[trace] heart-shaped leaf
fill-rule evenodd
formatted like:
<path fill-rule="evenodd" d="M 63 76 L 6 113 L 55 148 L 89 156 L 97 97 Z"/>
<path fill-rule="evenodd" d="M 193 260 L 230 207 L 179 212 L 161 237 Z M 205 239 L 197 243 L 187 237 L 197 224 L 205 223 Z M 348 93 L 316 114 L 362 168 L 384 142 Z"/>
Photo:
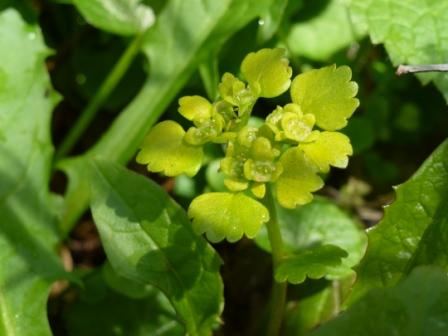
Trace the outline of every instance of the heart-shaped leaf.
<path fill-rule="evenodd" d="M 102 242 L 110 263 L 117 274 L 134 282 L 156 286 L 168 297 L 189 334 L 194 335 L 209 335 L 222 309 L 222 295 L 223 285 L 219 274 L 220 258 L 204 239 L 194 233 L 187 216 L 183 209 L 173 201 L 169 197 L 161 188 L 150 180 L 109 162 L 97 160 L 91 163 L 90 182 L 92 189 L 92 202 L 91 207 L 94 220 L 99 230 Z"/>

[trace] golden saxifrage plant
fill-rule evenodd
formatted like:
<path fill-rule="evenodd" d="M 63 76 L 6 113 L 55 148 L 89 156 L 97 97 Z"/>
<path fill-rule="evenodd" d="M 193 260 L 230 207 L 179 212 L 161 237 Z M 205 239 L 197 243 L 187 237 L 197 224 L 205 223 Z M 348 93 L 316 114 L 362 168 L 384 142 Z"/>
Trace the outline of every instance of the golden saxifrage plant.
<path fill-rule="evenodd" d="M 228 72 L 224 74 L 219 85 L 220 100 L 212 102 L 200 96 L 184 96 L 179 101 L 179 113 L 194 124 L 186 131 L 175 121 L 163 121 L 155 125 L 146 137 L 137 156 L 137 162 L 147 165 L 148 170 L 170 176 L 185 174 L 193 177 L 201 167 L 204 155 L 203 146 L 208 143 L 222 144 L 225 154 L 219 166 L 226 177 L 224 182 L 229 192 L 209 192 L 196 197 L 189 206 L 188 213 L 197 234 L 205 233 L 209 241 L 216 242 L 226 239 L 230 242 L 238 241 L 244 235 L 254 239 L 263 223 L 268 222 L 274 210 L 267 200 L 270 193 L 282 207 L 291 208 L 308 203 L 313 199 L 313 193 L 325 185 L 320 175 L 328 172 L 331 167 L 346 168 L 352 149 L 349 138 L 338 131 L 347 125 L 347 120 L 359 105 L 359 101 L 354 97 L 357 93 L 357 84 L 351 80 L 350 67 L 333 65 L 299 74 L 291 80 L 292 72 L 284 49 L 261 49 L 247 55 L 241 65 L 241 74 L 245 81 Z M 289 89 L 292 102 L 278 107 L 266 117 L 262 125 L 257 128 L 248 124 L 258 98 L 271 98 L 281 95 Z"/>

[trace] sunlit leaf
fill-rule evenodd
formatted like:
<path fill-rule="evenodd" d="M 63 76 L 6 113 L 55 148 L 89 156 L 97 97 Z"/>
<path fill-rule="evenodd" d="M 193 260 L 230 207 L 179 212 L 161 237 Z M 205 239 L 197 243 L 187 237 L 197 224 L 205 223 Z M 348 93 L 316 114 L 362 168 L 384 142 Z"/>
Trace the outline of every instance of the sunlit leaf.
<path fill-rule="evenodd" d="M 267 209 L 259 202 L 241 193 L 235 193 L 216 192 L 203 194 L 194 199 L 189 208 L 188 215 L 192 220 L 194 229 L 198 234 L 205 233 L 208 239 L 213 242 L 217 242 L 226 239 L 230 242 L 234 242 L 240 240 L 244 234 L 249 238 L 254 238 L 258 232 L 261 226 L 269 220 L 269 214 Z"/>
<path fill-rule="evenodd" d="M 136 158 L 137 162 L 148 166 L 148 170 L 154 172 L 160 172 L 168 176 L 176 176 L 184 173 L 190 176 L 195 175 L 201 166 L 203 154 L 201 147 L 190 146 L 183 141 L 185 132 L 180 125 L 172 121 L 163 121 L 155 126 L 149 133 L 143 142 L 142 147 Z"/>
<path fill-rule="evenodd" d="M 312 192 L 313 192 L 319 189 L 324 185 L 322 179 L 318 176 L 313 164 L 308 161 L 301 150 L 297 148 L 290 148 L 281 156 L 280 161 L 283 167 L 283 172 L 275 183 L 277 201 L 284 207 L 289 208 L 294 208 L 298 205 L 302 205 L 311 202 L 313 198 Z"/>
<path fill-rule="evenodd" d="M 187 332 L 192 335 L 209 335 L 218 318 L 223 306 L 222 290 L 223 286 L 219 273 L 220 261 L 219 257 L 203 238 L 194 233 L 185 211 L 171 199 L 161 187 L 148 179 L 107 161 L 97 160 L 91 162 L 89 180 L 92 190 L 92 214 L 110 263 L 117 274 L 140 284 L 149 284 L 158 288 L 168 297 L 175 309 L 180 320 L 185 326 Z"/>
<path fill-rule="evenodd" d="M 348 156 L 353 153 L 349 138 L 344 134 L 337 132 L 329 132 L 326 131 L 319 133 L 314 142 L 300 144 L 299 147 L 310 160 L 323 172 L 328 172 L 331 166 L 329 165 L 340 168 L 346 168 L 348 164 Z"/>
<path fill-rule="evenodd" d="M 332 245 L 318 245 L 302 251 L 303 252 L 289 256 L 283 260 L 281 262 L 275 270 L 275 279 L 280 282 L 287 281 L 293 284 L 298 284 L 303 282 L 306 278 L 317 279 L 324 277 L 328 274 L 330 274 L 341 265 L 342 259 L 348 256 L 347 252 L 339 247 Z"/>
<path fill-rule="evenodd" d="M 333 65 L 319 69 L 308 71 L 295 77 L 291 86 L 291 95 L 293 102 L 299 105 L 304 113 L 311 113 L 315 115 L 317 125 L 325 130 L 331 131 L 340 129 L 347 125 L 347 120 L 359 105 L 358 99 L 354 98 L 358 91 L 358 87 L 356 83 L 351 81 L 351 71 L 349 67 L 345 66 L 337 67 Z"/>
<path fill-rule="evenodd" d="M 61 210 L 48 189 L 53 149 L 50 136 L 51 112 L 57 100 L 45 67 L 45 60 L 50 54 L 37 23 L 37 18 L 28 16 L 26 21 L 17 10 L 10 8 L 3 9 L 0 14 L 0 200 L 0 335 L 31 336 L 51 336 L 47 315 L 47 302 L 52 282 L 63 276 L 64 271 L 56 251 L 60 242 L 56 213 Z"/>
<path fill-rule="evenodd" d="M 268 98 L 277 96 L 283 93 L 289 88 L 291 81 L 292 70 L 289 66 L 289 62 L 285 55 L 285 50 L 276 48 L 278 49 L 264 49 L 248 54 L 244 59 L 241 66 L 241 72 L 250 85 L 260 90 L 260 96 Z"/>

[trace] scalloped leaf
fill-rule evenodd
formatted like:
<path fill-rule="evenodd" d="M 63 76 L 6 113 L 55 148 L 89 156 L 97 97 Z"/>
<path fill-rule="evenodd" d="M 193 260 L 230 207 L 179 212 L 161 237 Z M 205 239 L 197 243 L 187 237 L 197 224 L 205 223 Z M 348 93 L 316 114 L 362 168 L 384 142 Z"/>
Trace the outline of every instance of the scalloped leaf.
<path fill-rule="evenodd" d="M 281 282 L 287 281 L 293 284 L 299 284 L 305 281 L 306 278 L 315 279 L 323 278 L 328 274 L 336 273 L 342 264 L 342 259 L 347 257 L 348 253 L 340 247 L 333 245 L 319 245 L 304 250 L 301 253 L 290 256 L 283 260 L 275 270 L 275 277 L 276 281 Z"/>
<path fill-rule="evenodd" d="M 280 162 L 283 166 L 283 172 L 276 182 L 276 196 L 278 201 L 283 207 L 292 209 L 298 205 L 302 205 L 311 202 L 313 198 L 312 192 L 316 191 L 325 185 L 322 180 L 318 175 L 316 169 L 312 163 L 308 162 L 301 150 L 296 147 L 287 150 L 280 159 Z"/>
<path fill-rule="evenodd" d="M 351 80 L 351 69 L 347 66 L 336 67 L 336 65 L 332 65 L 327 67 L 306 72 L 295 77 L 291 86 L 291 95 L 293 102 L 299 105 L 304 113 L 311 113 L 315 115 L 316 119 L 316 124 L 323 129 L 330 131 L 341 129 L 347 125 L 347 120 L 359 105 L 359 100 L 355 98 L 358 90 L 357 84 Z"/>
<path fill-rule="evenodd" d="M 188 210 L 188 215 L 192 220 L 194 230 L 199 234 L 205 233 L 208 239 L 212 242 L 218 242 L 226 238 L 230 242 L 237 242 L 244 234 L 249 238 L 254 238 L 263 224 L 269 220 L 269 212 L 261 203 L 241 193 L 212 192 L 201 195 L 193 200 Z"/>
<path fill-rule="evenodd" d="M 275 97 L 285 92 L 289 87 L 291 83 L 292 70 L 289 66 L 289 60 L 285 57 L 286 53 L 285 50 L 280 48 L 270 49 L 266 48 L 255 52 L 249 53 L 244 59 L 241 65 L 241 72 L 249 84 L 253 87 L 260 89 L 260 97 L 270 98 Z"/>
<path fill-rule="evenodd" d="M 327 278 L 336 279 L 341 279 L 354 274 L 352 267 L 359 263 L 365 252 L 367 241 L 367 237 L 362 226 L 354 219 L 332 202 L 317 195 L 311 203 L 292 209 L 285 209 L 278 205 L 276 207 L 278 221 L 283 239 L 284 251 L 289 254 L 300 254 L 309 249 L 313 249 L 317 245 L 333 245 L 339 247 L 348 253 L 347 257 L 342 259 L 341 265 L 336 269 L 332 270 L 332 274 L 326 274 Z M 260 231 L 255 240 L 256 244 L 265 251 L 271 252 L 270 244 L 266 228 L 264 226 Z"/>
<path fill-rule="evenodd" d="M 345 135 L 339 132 L 331 132 L 326 131 L 319 133 L 315 141 L 310 143 L 303 143 L 298 146 L 304 153 L 321 171 L 325 173 L 329 171 L 330 165 L 339 168 L 346 168 L 349 160 L 348 156 L 353 154 L 353 150 L 349 138 Z"/>
<path fill-rule="evenodd" d="M 153 24 L 155 20 L 154 14 L 151 8 L 142 3 L 141 0 L 73 0 L 73 3 L 81 13 L 87 22 L 100 29 L 113 33 L 121 35 L 133 35 L 142 32 Z"/>
<path fill-rule="evenodd" d="M 136 161 L 141 164 L 146 164 L 149 171 L 154 172 L 160 172 L 167 176 L 176 176 L 184 173 L 190 176 L 195 175 L 201 167 L 203 152 L 202 147 L 197 147 L 186 144 L 183 140 L 185 132 L 180 125 L 173 121 L 163 121 L 154 126 L 145 138 L 140 151 L 136 157 Z"/>
<path fill-rule="evenodd" d="M 212 104 L 206 99 L 200 96 L 197 95 L 193 96 L 185 96 L 179 99 L 179 106 L 178 110 L 180 114 L 184 117 L 189 120 L 201 120 L 210 118 L 212 113 Z"/>

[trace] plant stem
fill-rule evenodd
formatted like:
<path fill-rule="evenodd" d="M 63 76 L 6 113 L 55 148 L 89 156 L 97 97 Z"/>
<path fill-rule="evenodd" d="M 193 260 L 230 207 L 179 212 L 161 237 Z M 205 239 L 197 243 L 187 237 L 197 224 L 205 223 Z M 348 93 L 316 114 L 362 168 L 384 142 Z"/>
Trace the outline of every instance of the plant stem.
<path fill-rule="evenodd" d="M 275 205 L 271 190 L 268 187 L 264 200 L 264 205 L 268 208 L 270 215 L 270 219 L 267 224 L 268 237 L 270 242 L 273 262 L 273 284 L 271 296 L 271 312 L 267 332 L 267 336 L 276 336 L 280 334 L 280 330 L 283 318 L 286 300 L 287 286 L 287 282 L 276 282 L 274 277 L 275 271 L 283 256 L 283 243 L 280 229 L 277 218 Z"/>
<path fill-rule="evenodd" d="M 144 33 L 135 36 L 109 74 L 101 85 L 95 96 L 90 101 L 64 139 L 61 144 L 57 149 L 55 156 L 55 162 L 56 162 L 66 156 L 72 149 L 97 114 L 102 105 L 108 98 L 122 78 L 132 63 L 135 57 L 140 50 L 143 41 Z"/>
<path fill-rule="evenodd" d="M 448 72 L 448 64 L 428 64 L 424 65 L 400 65 L 397 70 L 395 74 L 400 75 L 411 73 L 430 72 Z"/>

